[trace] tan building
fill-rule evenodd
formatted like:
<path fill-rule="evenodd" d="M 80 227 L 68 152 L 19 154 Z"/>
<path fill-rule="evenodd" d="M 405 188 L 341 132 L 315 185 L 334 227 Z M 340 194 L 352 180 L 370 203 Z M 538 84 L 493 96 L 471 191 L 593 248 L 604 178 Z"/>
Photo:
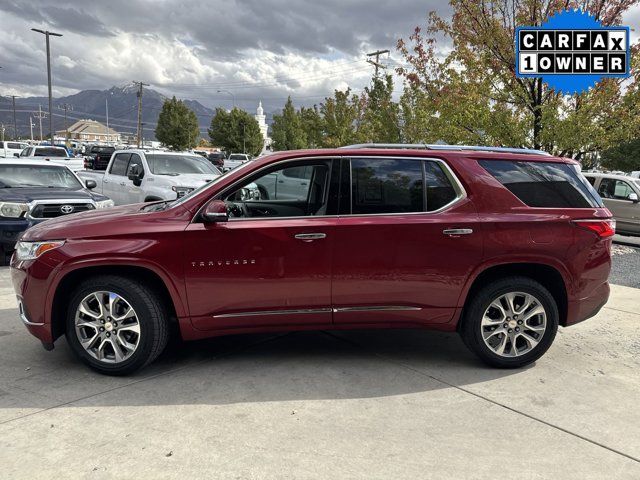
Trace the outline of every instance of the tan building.
<path fill-rule="evenodd" d="M 94 120 L 86 119 L 82 119 L 69 126 L 68 130 L 69 134 L 69 139 L 83 141 L 108 142 L 120 142 L 120 134 L 111 128 L 107 129 L 106 125 L 103 124 Z M 56 132 L 56 135 L 65 139 L 67 130 L 60 130 Z"/>

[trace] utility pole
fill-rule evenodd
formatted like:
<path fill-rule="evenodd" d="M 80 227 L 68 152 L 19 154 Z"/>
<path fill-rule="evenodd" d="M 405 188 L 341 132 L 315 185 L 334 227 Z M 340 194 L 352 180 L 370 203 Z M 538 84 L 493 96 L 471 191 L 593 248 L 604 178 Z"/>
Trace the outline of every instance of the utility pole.
<path fill-rule="evenodd" d="M 105 99 L 106 120 L 106 142 L 109 143 L 110 136 L 109 133 L 109 116 L 108 103 L 108 99 Z"/>
<path fill-rule="evenodd" d="M 4 142 L 4 138 L 5 128 L 4 124 L 0 124 L 1 136 L 1 141 Z"/>
<path fill-rule="evenodd" d="M 48 80 L 49 114 L 49 123 L 50 137 L 51 145 L 54 145 L 53 115 L 52 100 L 52 89 L 51 72 L 50 49 L 50 43 L 49 36 L 55 36 L 60 37 L 63 35 L 58 33 L 32 28 L 31 30 L 45 35 L 46 39 L 47 70 Z"/>
<path fill-rule="evenodd" d="M 13 109 L 13 118 L 14 134 L 15 140 L 18 140 L 18 135 L 16 117 L 16 105 L 15 100 L 17 96 L 15 95 L 11 95 L 12 99 Z"/>
<path fill-rule="evenodd" d="M 379 50 L 367 54 L 367 57 L 374 57 L 375 55 L 375 61 L 371 60 L 372 59 L 367 59 L 367 62 L 375 66 L 375 78 L 378 78 L 378 72 L 379 68 L 386 69 L 387 67 L 379 62 L 379 57 L 384 54 L 388 54 L 391 52 L 387 49 L 383 50 Z"/>
<path fill-rule="evenodd" d="M 46 113 L 42 113 L 41 105 L 39 105 L 37 118 L 39 119 L 39 127 L 40 139 L 41 143 L 43 140 L 42 118 L 46 118 Z"/>
<path fill-rule="evenodd" d="M 60 105 L 59 104 L 59 108 L 64 110 L 64 118 L 65 138 L 65 143 L 67 143 L 69 139 L 69 134 L 67 118 L 67 111 L 69 110 L 73 110 L 73 106 L 65 103 L 66 104 Z"/>
<path fill-rule="evenodd" d="M 29 116 L 29 120 L 30 134 L 30 139 L 33 143 L 33 127 L 36 125 L 33 123 L 32 116 Z"/>
<path fill-rule="evenodd" d="M 139 87 L 137 94 L 138 99 L 137 134 L 137 145 L 139 149 L 141 145 L 141 139 L 143 134 L 142 129 L 142 103 L 143 87 L 150 85 L 139 81 L 132 82 Z"/>
<path fill-rule="evenodd" d="M 143 133 L 145 123 L 141 121 L 140 126 L 140 135 L 138 138 L 139 141 L 138 148 L 140 148 L 140 138 L 141 140 L 142 148 L 144 148 L 144 131 Z"/>

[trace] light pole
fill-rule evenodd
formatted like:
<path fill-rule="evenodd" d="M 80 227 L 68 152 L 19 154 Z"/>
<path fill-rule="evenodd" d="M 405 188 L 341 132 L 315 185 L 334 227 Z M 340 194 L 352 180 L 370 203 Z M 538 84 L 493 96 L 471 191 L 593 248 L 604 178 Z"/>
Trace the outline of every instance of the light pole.
<path fill-rule="evenodd" d="M 32 28 L 31 30 L 45 35 L 46 39 L 47 70 L 48 80 L 48 89 L 49 111 L 49 119 L 50 139 L 51 145 L 54 145 L 53 116 L 52 107 L 52 88 L 51 73 L 50 50 L 50 45 L 49 36 L 55 36 L 60 37 L 63 35 L 58 33 Z"/>
<path fill-rule="evenodd" d="M 234 93 L 228 90 L 217 90 L 217 93 L 226 93 L 230 94 L 232 98 L 232 103 L 234 109 L 236 106 L 236 98 Z"/>

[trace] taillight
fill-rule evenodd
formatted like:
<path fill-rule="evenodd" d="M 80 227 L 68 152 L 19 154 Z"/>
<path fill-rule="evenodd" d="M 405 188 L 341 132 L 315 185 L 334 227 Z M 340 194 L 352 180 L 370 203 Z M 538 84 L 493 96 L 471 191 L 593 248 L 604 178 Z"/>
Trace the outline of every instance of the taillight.
<path fill-rule="evenodd" d="M 612 237 L 615 233 L 616 222 L 615 219 L 587 219 L 583 220 L 574 220 L 573 222 L 576 226 L 592 231 L 602 238 Z"/>

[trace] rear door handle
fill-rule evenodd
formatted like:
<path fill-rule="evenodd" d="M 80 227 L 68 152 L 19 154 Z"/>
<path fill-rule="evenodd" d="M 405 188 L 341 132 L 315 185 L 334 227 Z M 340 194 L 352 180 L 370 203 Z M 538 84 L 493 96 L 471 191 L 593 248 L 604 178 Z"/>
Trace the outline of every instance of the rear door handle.
<path fill-rule="evenodd" d="M 458 229 L 447 229 L 443 230 L 443 234 L 448 235 L 453 237 L 463 235 L 468 235 L 473 233 L 473 230 L 468 228 L 460 228 Z"/>
<path fill-rule="evenodd" d="M 121 182 L 120 185 L 122 186 L 126 186 L 126 183 L 125 182 Z"/>
<path fill-rule="evenodd" d="M 324 233 L 307 233 L 303 234 L 296 234 L 295 237 L 296 239 L 301 240 L 306 242 L 310 242 L 314 240 L 322 239 L 326 238 L 326 234 Z"/>

